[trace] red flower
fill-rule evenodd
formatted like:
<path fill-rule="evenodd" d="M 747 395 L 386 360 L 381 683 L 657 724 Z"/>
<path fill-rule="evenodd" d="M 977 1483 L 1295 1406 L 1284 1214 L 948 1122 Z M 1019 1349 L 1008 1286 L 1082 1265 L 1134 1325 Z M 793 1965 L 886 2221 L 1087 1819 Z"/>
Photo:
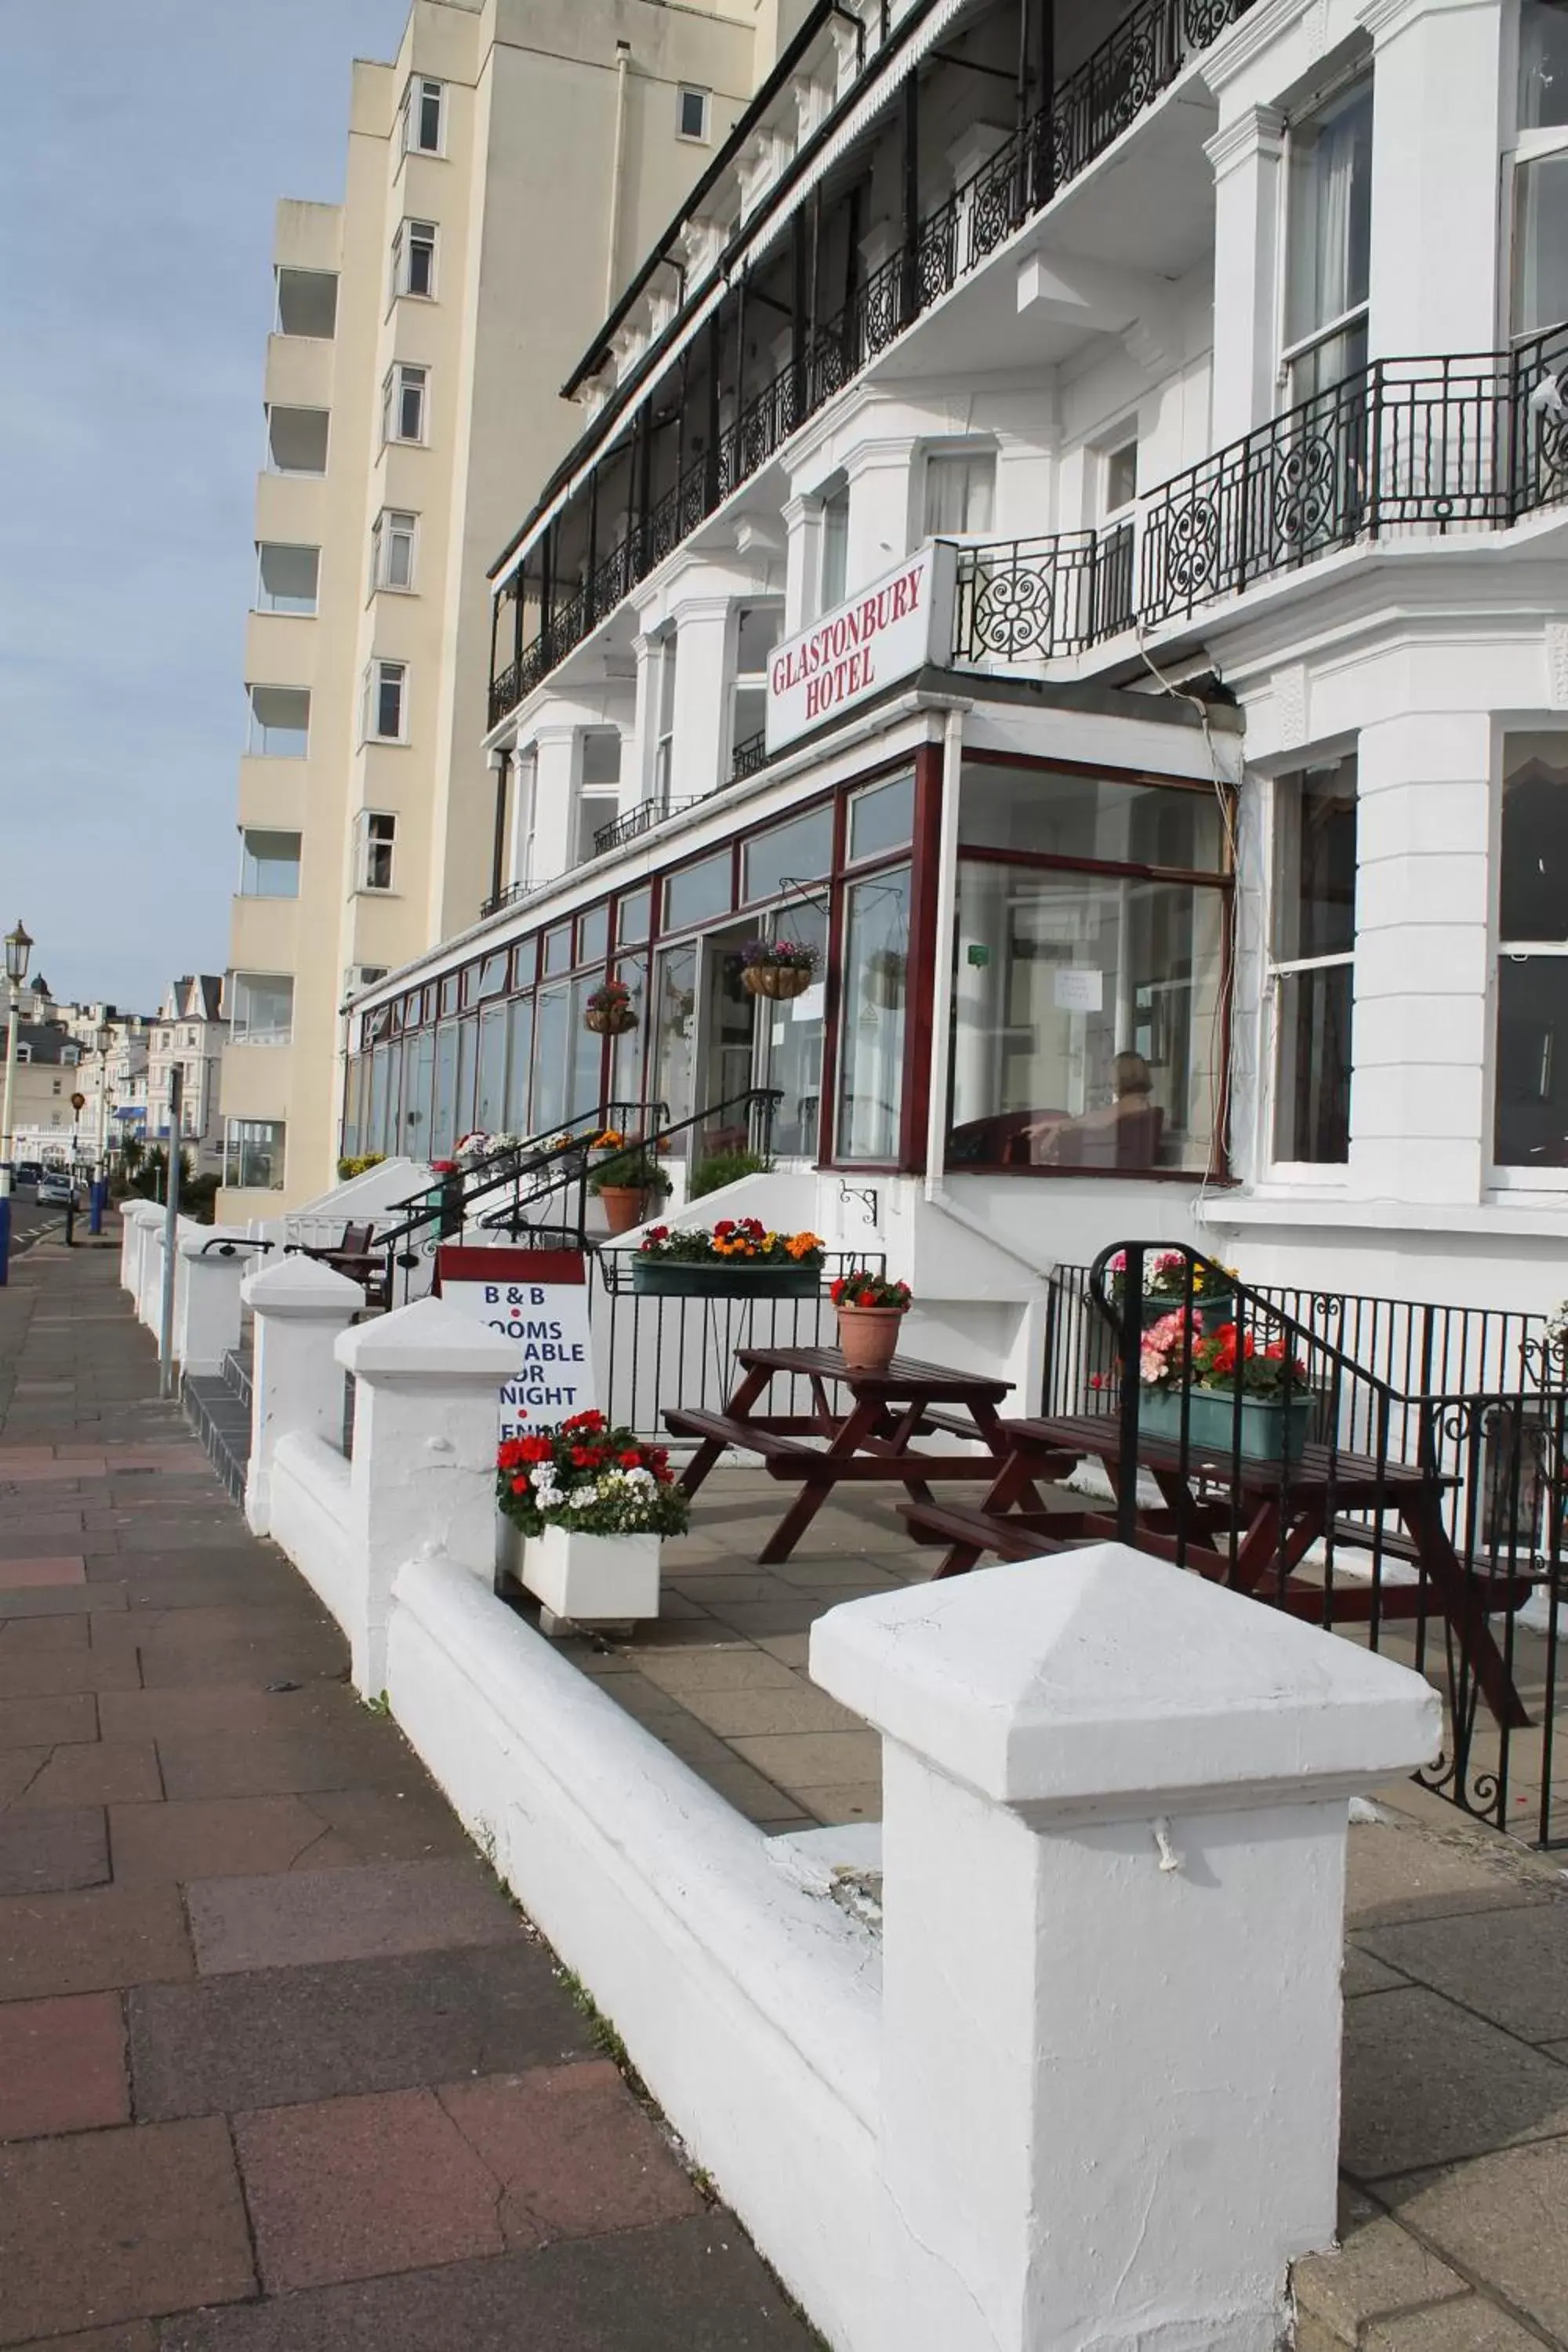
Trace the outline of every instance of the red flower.
<path fill-rule="evenodd" d="M 605 1458 L 604 1449 L 586 1445 L 574 1445 L 571 1450 L 571 1459 L 574 1466 L 581 1468 L 594 1468 L 602 1465 Z"/>
<path fill-rule="evenodd" d="M 554 1448 L 551 1439 L 542 1436 L 532 1436 L 517 1442 L 517 1459 L 519 1463 L 538 1464 L 552 1458 Z"/>
<path fill-rule="evenodd" d="M 874 1294 L 869 1288 L 860 1293 L 856 1303 L 862 1307 L 869 1307 L 875 1305 Z"/>
<path fill-rule="evenodd" d="M 1090 1376 L 1089 1384 L 1092 1391 L 1099 1391 L 1102 1390 L 1105 1384 L 1103 1376 L 1097 1374 Z"/>
<path fill-rule="evenodd" d="M 717 1221 L 712 1230 L 716 1237 L 727 1237 L 736 1230 L 735 1221 L 727 1218 Z"/>
<path fill-rule="evenodd" d="M 646 1232 L 643 1243 L 638 1246 L 645 1251 L 655 1244 L 668 1240 L 669 1236 L 669 1227 L 661 1224 L 650 1227 Z"/>
<path fill-rule="evenodd" d="M 526 1477 L 520 1475 L 512 1478 L 510 1482 L 511 1491 L 517 1495 L 526 1494 L 529 1490 L 529 1482 Z"/>
<path fill-rule="evenodd" d="M 633 1448 L 622 1452 L 618 1457 L 620 1465 L 626 1468 L 641 1466 L 641 1456 L 637 1449 Z"/>
<path fill-rule="evenodd" d="M 834 1278 L 830 1285 L 830 1300 L 836 1306 L 843 1301 L 847 1286 L 843 1277 Z"/>
<path fill-rule="evenodd" d="M 455 1172 L 458 1165 L 457 1161 L 450 1160 L 435 1160 L 430 1164 L 432 1172 L 440 1175 Z"/>

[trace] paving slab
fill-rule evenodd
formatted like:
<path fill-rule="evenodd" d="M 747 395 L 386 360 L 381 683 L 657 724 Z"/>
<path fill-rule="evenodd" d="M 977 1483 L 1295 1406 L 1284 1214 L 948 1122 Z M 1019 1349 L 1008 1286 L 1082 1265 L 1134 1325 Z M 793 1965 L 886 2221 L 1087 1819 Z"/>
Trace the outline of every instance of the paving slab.
<path fill-rule="evenodd" d="M 100 1807 L 86 1807 L 0 1812 L 0 1897 L 66 1891 L 101 1885 L 110 1874 L 104 1811 Z"/>
<path fill-rule="evenodd" d="M 152 1742 L 94 1740 L 86 1743 L 55 1746 L 13 1802 L 18 1810 L 107 1803 L 113 1801 L 158 1801 L 163 1792 L 156 1752 Z"/>
<path fill-rule="evenodd" d="M 1490 2155 L 1483 2160 L 1422 2178 L 1389 2182 L 1379 2191 L 1399 2220 L 1473 2278 L 1486 2280 L 1514 2309 L 1536 2324 L 1552 2343 L 1568 2342 L 1568 2234 L 1563 2219 L 1568 2210 L 1568 2139 L 1559 2138 Z"/>
<path fill-rule="evenodd" d="M 494 2077 L 445 2086 L 437 2094 L 443 2107 L 502 2189 L 495 2213 L 509 2248 L 544 2243 L 560 2236 L 595 2234 L 677 2221 L 701 2211 L 701 2200 L 663 2137 L 632 2097 L 613 2063 L 600 2060 L 516 2076 Z"/>
<path fill-rule="evenodd" d="M 670 2227 L 559 2243 L 545 2249 L 284 2297 L 247 2310 L 200 2314 L 162 2326 L 161 2352 L 810 2352 L 817 2340 L 790 2310 L 777 2285 L 729 2216 L 718 2212 Z"/>
<path fill-rule="evenodd" d="M 131 2119 L 124 2018 L 120 1996 L 106 1992 L 0 2004 L 0 2142 L 125 2124 Z"/>
<path fill-rule="evenodd" d="M 1342 2160 L 1350 2176 L 1363 2181 L 1479 2156 L 1510 2144 L 1568 2132 L 1568 2068 L 1423 1988 L 1393 1989 L 1346 2005 Z"/>
<path fill-rule="evenodd" d="M 274 1732 L 162 1735 L 156 1739 L 164 1791 L 171 1800 L 304 1793 L 350 1786 L 398 1786 L 413 1778 L 418 1769 L 404 1742 L 391 1727 L 364 1716 L 343 1711 L 335 1722 L 291 1725 Z"/>
<path fill-rule="evenodd" d="M 483 1873 L 477 1857 L 363 1866 L 279 1875 L 239 1876 L 202 1881 L 188 1889 L 187 1904 L 198 1969 L 206 1976 L 279 1965 L 359 1959 L 411 1951 L 520 1941 L 522 1933 L 517 1916 Z"/>
<path fill-rule="evenodd" d="M 1450 2299 L 1470 2295 L 1468 2282 L 1415 2239 L 1377 2204 L 1351 2189 L 1342 2192 L 1338 2251 L 1295 2263 L 1291 2276 L 1298 2306 L 1328 2327 L 1346 2345 L 1358 2345 L 1360 2329 L 1377 2317 L 1426 2308 Z"/>
<path fill-rule="evenodd" d="M 1538 2352 L 1543 2339 L 1482 2298 L 1472 2294 L 1463 2301 L 1373 2323 L 1362 2339 L 1362 2352 Z"/>
<path fill-rule="evenodd" d="M 585 2056 L 591 2047 L 583 2021 L 566 1997 L 544 1950 L 521 1937 L 512 1943 L 329 1964 L 286 1967 L 140 1989 L 129 1998 L 131 2052 L 138 2114 L 154 2118 L 302 2103 L 553 2065 Z"/>
<path fill-rule="evenodd" d="M 31 2337 L 231 2301 L 253 2293 L 255 2282 L 247 2222 L 226 2126 L 216 2118 L 86 2133 L 0 2147 L 0 2346 L 25 2344 Z"/>
<path fill-rule="evenodd" d="M 0 2001 L 189 1978 L 195 1966 L 178 1892 L 172 1886 L 107 1886 L 74 1892 L 0 1898 Z"/>
<path fill-rule="evenodd" d="M 1558 1898 L 1535 1905 L 1380 1928 L 1362 1937 L 1366 1950 L 1408 1977 L 1417 1979 L 1523 2039 L 1539 2042 L 1568 2035 L 1568 1899 Z"/>
<path fill-rule="evenodd" d="M 1352 1827 L 1348 1842 L 1346 1916 L 1353 1928 L 1452 1916 L 1547 1899 L 1550 1890 L 1526 1865 L 1516 1867 L 1510 1858 L 1471 1836 L 1446 1837 L 1404 1825 L 1366 1823 Z"/>
<path fill-rule="evenodd" d="M 73 1553 L 43 1558 L 9 1558 L 0 1560 L 0 1592 L 43 1586 L 78 1586 L 87 1581 L 84 1558 Z"/>

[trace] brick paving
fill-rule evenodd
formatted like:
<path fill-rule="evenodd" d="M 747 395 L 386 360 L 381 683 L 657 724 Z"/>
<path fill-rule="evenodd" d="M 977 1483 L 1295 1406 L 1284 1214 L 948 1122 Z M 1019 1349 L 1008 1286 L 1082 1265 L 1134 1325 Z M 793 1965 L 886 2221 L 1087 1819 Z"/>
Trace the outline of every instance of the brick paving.
<path fill-rule="evenodd" d="M 662 2129 L 597 2048 L 545 1951 L 503 1898 L 395 1727 L 356 1704 L 340 1636 L 279 1553 L 251 1539 L 174 1406 L 157 1402 L 153 1350 L 117 1290 L 117 1256 L 43 1241 L 17 1261 L 0 1297 L 0 2347 L 58 2352 L 805 2352 L 813 2338 L 726 2210 L 700 2195 Z"/>

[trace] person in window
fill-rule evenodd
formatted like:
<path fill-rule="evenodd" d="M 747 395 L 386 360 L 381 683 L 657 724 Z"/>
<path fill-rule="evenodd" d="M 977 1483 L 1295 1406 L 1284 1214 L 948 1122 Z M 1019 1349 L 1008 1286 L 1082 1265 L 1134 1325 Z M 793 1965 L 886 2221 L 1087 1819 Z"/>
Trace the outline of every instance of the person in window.
<path fill-rule="evenodd" d="M 1156 1165 L 1164 1114 L 1153 1099 L 1153 1076 L 1145 1056 L 1131 1050 L 1116 1054 L 1111 1067 L 1113 1099 L 1110 1105 L 1079 1115 L 1040 1120 L 1025 1129 L 1033 1163 L 1068 1167 L 1147 1168 Z"/>

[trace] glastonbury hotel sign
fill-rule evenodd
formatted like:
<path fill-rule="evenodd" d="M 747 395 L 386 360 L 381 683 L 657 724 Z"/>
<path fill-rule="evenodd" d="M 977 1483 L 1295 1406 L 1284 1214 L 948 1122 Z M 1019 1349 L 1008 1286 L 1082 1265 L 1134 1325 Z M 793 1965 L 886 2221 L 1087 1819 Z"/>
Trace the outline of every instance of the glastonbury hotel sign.
<path fill-rule="evenodd" d="M 948 663 L 954 556 L 951 546 L 930 542 L 916 554 L 775 650 L 770 666 L 766 710 L 766 748 L 770 756 L 815 727 L 932 662 Z"/>

